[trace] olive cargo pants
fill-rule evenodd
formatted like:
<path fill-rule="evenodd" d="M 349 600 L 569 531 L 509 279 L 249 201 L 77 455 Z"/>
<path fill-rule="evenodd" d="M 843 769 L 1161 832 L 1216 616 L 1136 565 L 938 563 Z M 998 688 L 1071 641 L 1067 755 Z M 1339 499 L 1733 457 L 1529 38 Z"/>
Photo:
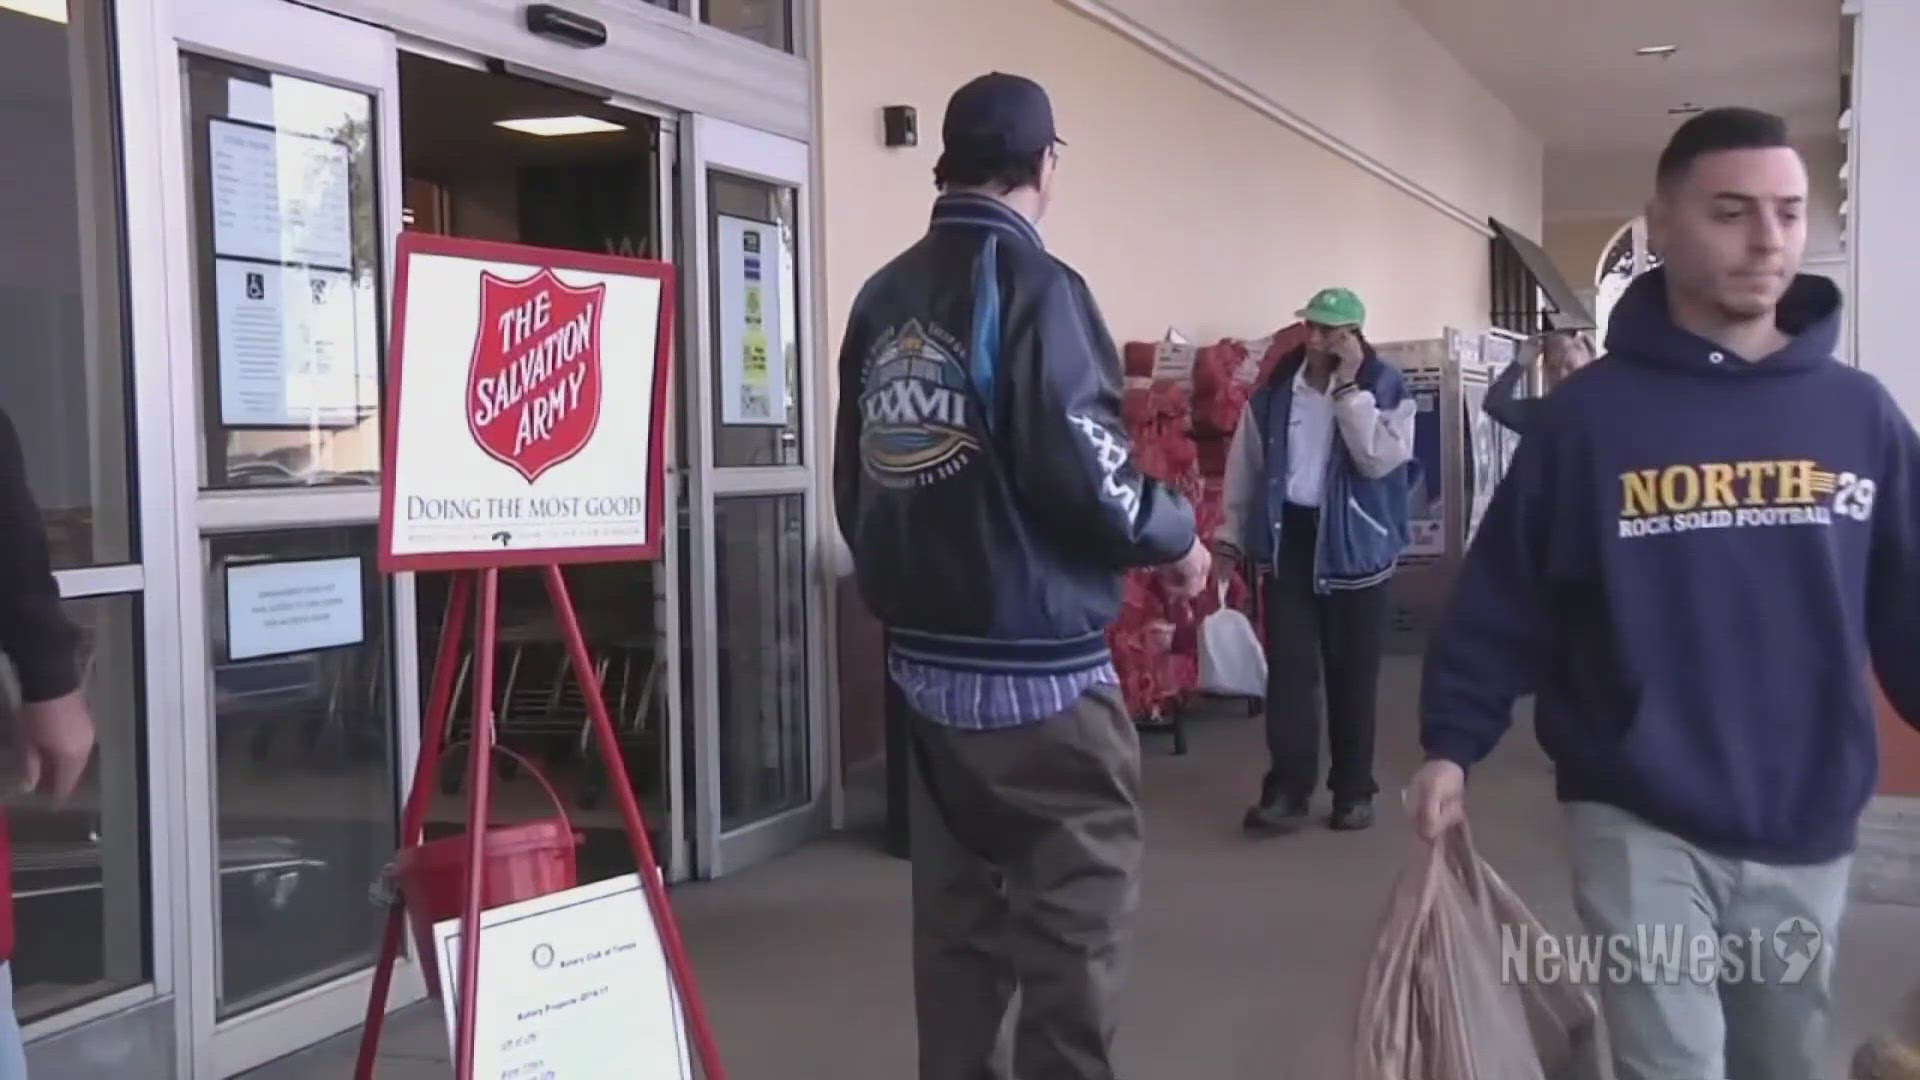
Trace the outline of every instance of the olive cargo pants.
<path fill-rule="evenodd" d="M 1137 734 L 1117 688 L 1102 685 L 1085 693 L 1064 711 L 1032 724 L 1001 730 L 963 730 L 914 717 L 912 738 L 915 761 L 911 825 L 915 987 L 921 1080 L 1112 1080 L 1113 1000 L 1121 982 L 1126 928 L 1137 905 L 1143 838 L 1139 799 L 1140 766 Z"/>

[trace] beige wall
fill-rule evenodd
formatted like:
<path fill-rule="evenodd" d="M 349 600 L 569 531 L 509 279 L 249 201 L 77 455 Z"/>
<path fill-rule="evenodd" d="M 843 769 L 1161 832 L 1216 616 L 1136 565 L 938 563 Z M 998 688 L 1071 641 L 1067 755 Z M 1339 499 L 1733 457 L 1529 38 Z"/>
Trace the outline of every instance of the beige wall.
<path fill-rule="evenodd" d="M 1560 220 L 1549 220 L 1545 226 L 1543 248 L 1572 287 L 1584 293 L 1595 289 L 1595 273 L 1600 258 L 1622 227 L 1632 219 L 1633 214 L 1623 213 L 1616 216 L 1597 216 Z"/>
<path fill-rule="evenodd" d="M 1653 173 L 1661 147 L 1653 146 L 1634 151 L 1610 150 L 1582 154 L 1555 147 L 1546 153 L 1544 192 L 1547 230 L 1550 236 L 1561 223 L 1574 218 L 1627 220 L 1640 212 L 1651 193 Z M 1798 140 L 1796 145 L 1806 161 L 1809 178 L 1808 258 L 1830 258 L 1842 252 L 1844 226 L 1838 210 L 1843 197 L 1838 174 L 1845 154 L 1835 137 L 1823 136 Z"/>
<path fill-rule="evenodd" d="M 1359 291 L 1372 309 L 1371 335 L 1380 340 L 1435 336 L 1443 326 L 1482 327 L 1488 309 L 1486 238 L 1124 39 L 1049 0 L 979 0 L 966 6 L 928 0 L 833 0 L 820 6 L 820 158 L 825 212 L 822 231 L 827 331 L 836 344 L 851 297 L 867 275 L 924 232 L 942 109 L 950 90 L 976 74 L 999 68 L 1036 77 L 1051 89 L 1066 147 L 1056 207 L 1043 226 L 1052 249 L 1086 273 L 1119 340 L 1155 338 L 1171 324 L 1196 341 L 1275 330 L 1319 286 L 1342 283 Z M 879 110 L 895 103 L 919 109 L 922 146 L 909 151 L 882 147 Z"/>
<path fill-rule="evenodd" d="M 1231 0 L 1072 0 L 1098 13 L 1115 15 L 1209 67 L 1449 203 L 1476 221 L 1493 216 L 1537 239 L 1541 219 L 1543 150 L 1542 141 L 1397 0 L 1342 0 L 1320 3 Z"/>

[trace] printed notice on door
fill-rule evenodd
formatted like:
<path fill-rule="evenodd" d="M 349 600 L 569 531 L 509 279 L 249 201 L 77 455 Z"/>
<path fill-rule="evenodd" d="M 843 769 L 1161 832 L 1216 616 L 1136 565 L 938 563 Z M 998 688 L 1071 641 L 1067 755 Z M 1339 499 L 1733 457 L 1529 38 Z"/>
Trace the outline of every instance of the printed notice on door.
<path fill-rule="evenodd" d="M 777 225 L 724 215 L 719 217 L 716 235 L 720 259 L 719 312 L 722 423 L 733 425 L 785 425 L 787 416 L 786 341 L 781 263 L 785 253 Z"/>
<path fill-rule="evenodd" d="M 214 260 L 221 423 L 228 427 L 345 427 L 359 423 L 363 398 L 371 400 L 360 363 L 359 297 L 351 274 L 314 267 L 290 267 L 224 258 Z"/>
<path fill-rule="evenodd" d="M 227 652 L 233 662 L 361 644 L 365 638 L 362 559 L 350 557 L 233 565 L 225 569 Z"/>
<path fill-rule="evenodd" d="M 333 140 L 272 130 L 252 124 L 215 119 L 209 121 L 209 147 L 214 247 L 215 255 L 347 269 L 353 267 L 350 162 L 347 147 Z"/>
<path fill-rule="evenodd" d="M 693 1080 L 692 1058 L 677 995 L 641 881 L 632 874 L 485 911 L 481 915 L 474 1076 L 507 1080 Z M 460 918 L 435 924 L 435 950 L 444 985 L 443 1007 L 450 1043 L 456 1036 L 460 994 Z"/>

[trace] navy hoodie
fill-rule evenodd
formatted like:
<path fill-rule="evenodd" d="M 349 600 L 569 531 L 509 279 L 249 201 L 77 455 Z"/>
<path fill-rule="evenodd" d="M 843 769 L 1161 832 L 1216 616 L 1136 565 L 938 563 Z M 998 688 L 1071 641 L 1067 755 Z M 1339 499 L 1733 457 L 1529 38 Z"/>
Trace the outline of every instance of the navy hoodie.
<path fill-rule="evenodd" d="M 1449 609 L 1430 644 L 1423 686 L 1423 744 L 1428 756 L 1470 765 L 1487 755 L 1508 726 L 1516 698 L 1536 693 L 1536 733 L 1554 762 L 1562 800 L 1607 802 L 1714 853 L 1776 864 L 1823 863 L 1853 850 L 1857 819 L 1876 782 L 1877 760 L 1870 673 L 1876 670 L 1897 713 L 1920 722 L 1920 439 L 1877 379 L 1833 360 L 1841 300 L 1831 281 L 1802 275 L 1782 298 L 1777 323 L 1793 340 L 1779 353 L 1750 362 L 1678 327 L 1668 313 L 1662 272 L 1637 279 L 1613 311 L 1605 355 L 1545 397 L 1477 533 Z"/>

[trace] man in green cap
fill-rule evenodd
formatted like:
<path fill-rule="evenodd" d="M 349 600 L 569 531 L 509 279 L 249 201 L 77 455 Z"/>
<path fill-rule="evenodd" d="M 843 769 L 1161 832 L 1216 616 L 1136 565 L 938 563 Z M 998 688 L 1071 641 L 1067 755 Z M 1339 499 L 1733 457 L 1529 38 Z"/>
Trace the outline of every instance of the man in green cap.
<path fill-rule="evenodd" d="M 1388 581 L 1407 542 L 1416 407 L 1398 370 L 1379 359 L 1364 338 L 1365 305 L 1347 288 L 1320 290 L 1298 314 L 1309 330 L 1308 342 L 1280 359 L 1251 396 L 1232 441 L 1225 481 L 1225 518 L 1214 539 L 1224 554 L 1253 562 L 1262 583 L 1268 656 L 1267 735 L 1271 762 L 1257 802 L 1245 815 L 1243 827 L 1257 833 L 1292 832 L 1307 820 L 1317 783 L 1321 688 L 1324 682 L 1331 768 L 1332 828 L 1362 830 L 1373 822 L 1376 681 L 1385 640 Z"/>

